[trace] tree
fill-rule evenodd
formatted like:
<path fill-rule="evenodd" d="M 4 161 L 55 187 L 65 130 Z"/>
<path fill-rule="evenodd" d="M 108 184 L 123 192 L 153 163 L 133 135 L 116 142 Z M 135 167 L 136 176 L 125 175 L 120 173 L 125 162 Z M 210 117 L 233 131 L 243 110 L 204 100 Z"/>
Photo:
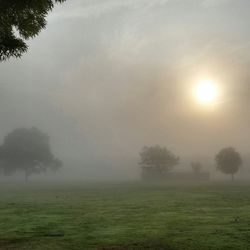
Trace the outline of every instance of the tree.
<path fill-rule="evenodd" d="M 56 168 L 57 169 L 62 166 L 61 161 L 54 157 L 51 151 L 49 139 L 49 136 L 38 129 L 33 127 L 32 129 L 20 128 L 16 129 L 10 133 L 4 138 L 4 142 L 0 149 L 0 156 L 2 168 L 4 173 L 8 174 L 12 174 L 17 171 L 24 171 L 26 182 L 31 174 L 36 173 L 46 172 L 49 168 L 53 170 Z"/>
<path fill-rule="evenodd" d="M 217 165 L 217 169 L 226 174 L 230 174 L 231 176 L 232 182 L 234 179 L 234 174 L 238 172 L 239 168 L 242 164 L 242 160 L 240 154 L 232 147 L 226 147 L 228 148 L 224 148 L 216 155 L 215 160 Z"/>
<path fill-rule="evenodd" d="M 0 0 L 0 61 L 3 61 L 11 57 L 21 57 L 22 54 L 27 51 L 28 47 L 25 41 L 38 35 L 40 31 L 46 27 L 46 17 L 53 8 L 56 2 L 63 2 L 66 0 Z"/>
<path fill-rule="evenodd" d="M 192 161 L 191 166 L 193 170 L 196 174 L 200 173 L 202 169 L 202 164 L 199 162 L 193 162 Z"/>
<path fill-rule="evenodd" d="M 50 165 L 50 169 L 54 172 L 56 172 L 61 168 L 63 164 L 62 161 L 57 158 L 53 159 L 53 160 Z"/>
<path fill-rule="evenodd" d="M 145 146 L 142 150 L 140 154 L 141 160 L 139 164 L 142 165 L 142 177 L 145 179 L 160 178 L 164 172 L 168 172 L 168 171 L 172 170 L 173 167 L 179 163 L 179 157 L 177 157 L 171 152 L 164 147 L 161 147 L 157 145 L 149 147 Z"/>

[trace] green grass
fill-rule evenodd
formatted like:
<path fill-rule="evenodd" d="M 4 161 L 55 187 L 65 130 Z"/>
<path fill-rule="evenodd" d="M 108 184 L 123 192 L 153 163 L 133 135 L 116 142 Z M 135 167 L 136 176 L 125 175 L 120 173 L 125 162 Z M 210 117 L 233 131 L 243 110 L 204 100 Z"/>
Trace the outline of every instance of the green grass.
<path fill-rule="evenodd" d="M 130 183 L 116 184 L 57 184 L 53 185 L 31 184 L 15 186 L 11 185 L 0 185 L 0 250 L 7 249 L 57 250 L 70 249 L 135 249 L 204 250 L 231 250 L 243 250 L 250 249 L 250 185 L 221 185 L 217 184 L 201 185 L 150 185 Z"/>

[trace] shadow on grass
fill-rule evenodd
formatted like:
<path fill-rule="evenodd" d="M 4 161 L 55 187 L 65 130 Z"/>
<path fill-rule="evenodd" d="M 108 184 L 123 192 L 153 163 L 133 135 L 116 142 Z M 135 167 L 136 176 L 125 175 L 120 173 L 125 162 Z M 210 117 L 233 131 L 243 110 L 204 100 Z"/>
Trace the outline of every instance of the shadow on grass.
<path fill-rule="evenodd" d="M 170 246 L 164 242 L 158 241 L 150 241 L 148 242 L 141 242 L 128 244 L 120 245 L 113 245 L 102 247 L 93 248 L 90 250 L 145 250 L 179 250 Z"/>
<path fill-rule="evenodd" d="M 80 248 L 78 249 L 98 250 L 178 250 L 178 249 L 168 246 L 166 243 L 153 241 L 154 242 L 141 242 L 128 244 L 114 245 L 109 245 L 101 247 L 94 247 Z M 27 243 L 28 239 L 22 238 L 24 239 L 3 240 L 0 240 L 0 250 L 12 250 L 29 249 L 33 249 L 31 248 L 27 248 Z M 77 249 L 79 248 L 75 247 L 71 249 Z M 67 249 L 67 245 L 66 248 L 64 248 L 62 244 L 63 249 Z"/>
<path fill-rule="evenodd" d="M 20 249 L 17 246 L 23 245 L 26 241 L 26 239 L 13 239 L 11 240 L 0 240 L 0 250 L 9 250 Z"/>

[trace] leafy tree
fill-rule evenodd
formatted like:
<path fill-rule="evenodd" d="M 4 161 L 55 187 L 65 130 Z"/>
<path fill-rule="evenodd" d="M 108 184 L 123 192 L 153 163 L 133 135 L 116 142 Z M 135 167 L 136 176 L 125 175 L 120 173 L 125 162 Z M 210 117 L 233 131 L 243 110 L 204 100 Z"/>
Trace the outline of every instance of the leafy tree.
<path fill-rule="evenodd" d="M 192 162 L 191 165 L 192 168 L 195 173 L 200 173 L 202 169 L 202 164 L 199 162 Z"/>
<path fill-rule="evenodd" d="M 149 179 L 162 177 L 162 174 L 169 171 L 173 169 L 173 167 L 179 163 L 179 157 L 176 157 L 174 154 L 164 147 L 161 147 L 157 145 L 149 147 L 145 146 L 142 150 L 140 154 L 141 160 L 139 164 L 142 165 L 142 177 L 145 179 Z"/>
<path fill-rule="evenodd" d="M 50 168 L 53 172 L 57 172 L 62 166 L 63 165 L 62 161 L 57 158 L 55 158 L 51 163 L 49 167 L 50 167 Z"/>
<path fill-rule="evenodd" d="M 2 165 L 3 172 L 10 175 L 17 171 L 24 171 L 26 182 L 31 174 L 36 173 L 46 172 L 48 168 L 52 169 L 52 170 L 60 168 L 63 164 L 59 160 L 55 158 L 51 152 L 49 140 L 49 136 L 34 127 L 30 129 L 22 128 L 16 129 L 10 133 L 4 138 L 4 142 L 0 149 L 0 157 Z"/>
<path fill-rule="evenodd" d="M 242 160 L 240 155 L 234 148 L 230 147 L 226 148 L 224 148 L 216 155 L 215 160 L 217 164 L 217 169 L 226 174 L 230 174 L 231 176 L 232 182 L 234 179 L 234 174 L 238 172 L 239 168 L 242 164 Z"/>
<path fill-rule="evenodd" d="M 56 2 L 63 2 L 66 0 L 0 0 L 0 61 L 6 60 L 11 57 L 21 57 L 22 54 L 27 51 L 28 47 L 25 41 L 38 35 L 40 31 L 46 27 L 46 17 L 53 8 Z"/>

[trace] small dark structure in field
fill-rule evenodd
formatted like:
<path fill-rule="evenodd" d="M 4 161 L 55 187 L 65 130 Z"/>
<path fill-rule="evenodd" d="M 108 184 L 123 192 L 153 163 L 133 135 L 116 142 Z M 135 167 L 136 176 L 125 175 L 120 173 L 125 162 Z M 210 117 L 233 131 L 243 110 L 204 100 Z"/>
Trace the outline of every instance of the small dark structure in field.
<path fill-rule="evenodd" d="M 182 182 L 190 181 L 194 182 L 195 181 L 209 181 L 210 179 L 210 173 L 206 172 L 194 172 L 188 171 L 184 172 L 171 172 L 163 173 L 160 175 L 154 172 L 153 171 L 149 173 L 149 171 L 144 171 L 144 169 L 143 168 L 142 175 L 142 179 L 148 181 L 184 181 Z"/>
<path fill-rule="evenodd" d="M 172 172 L 174 168 L 179 162 L 179 157 L 177 157 L 170 151 L 167 148 L 156 145 L 157 146 L 145 147 L 143 148 L 140 154 L 141 160 L 140 164 L 142 169 L 142 173 L 141 176 L 143 180 L 150 181 L 208 181 L 210 178 L 210 173 L 202 171 L 202 164 L 199 162 L 192 162 L 191 165 L 192 171 Z"/>
<path fill-rule="evenodd" d="M 166 180 L 179 181 L 209 181 L 210 177 L 210 174 L 207 172 L 197 172 L 199 173 L 191 172 L 175 172 L 171 173 L 168 173 L 165 177 Z"/>

